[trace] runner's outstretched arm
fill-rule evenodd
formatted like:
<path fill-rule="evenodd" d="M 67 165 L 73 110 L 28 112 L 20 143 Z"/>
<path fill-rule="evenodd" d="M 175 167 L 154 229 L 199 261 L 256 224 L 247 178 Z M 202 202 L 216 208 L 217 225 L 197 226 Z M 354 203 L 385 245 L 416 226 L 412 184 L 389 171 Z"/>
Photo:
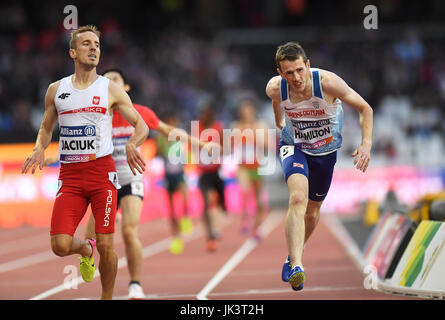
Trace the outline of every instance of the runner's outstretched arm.
<path fill-rule="evenodd" d="M 136 175 L 136 171 L 142 174 L 145 170 L 145 166 L 146 164 L 137 149 L 145 140 L 148 136 L 149 130 L 148 126 L 133 106 L 131 100 L 125 90 L 113 81 L 109 81 L 110 104 L 113 110 L 119 111 L 124 118 L 136 129 L 126 144 L 126 153 L 129 166 L 133 174 Z"/>
<path fill-rule="evenodd" d="M 359 116 L 362 140 L 360 146 L 352 152 L 352 157 L 356 157 L 355 158 L 353 163 L 359 171 L 365 172 L 369 164 L 370 158 L 370 152 L 372 145 L 373 115 L 373 110 L 369 104 L 341 78 L 335 74 L 324 70 L 323 72 L 322 85 L 325 92 L 339 99 L 355 109 L 359 112 Z"/>
<path fill-rule="evenodd" d="M 211 156 L 214 148 L 218 148 L 218 150 L 222 150 L 220 144 L 213 142 L 206 142 L 202 141 L 195 137 L 188 134 L 185 130 L 180 128 L 174 127 L 161 121 L 160 122 L 157 130 L 166 137 L 169 138 L 170 134 L 173 137 L 179 137 L 181 141 L 188 141 L 192 145 L 198 146 L 204 148 Z"/>

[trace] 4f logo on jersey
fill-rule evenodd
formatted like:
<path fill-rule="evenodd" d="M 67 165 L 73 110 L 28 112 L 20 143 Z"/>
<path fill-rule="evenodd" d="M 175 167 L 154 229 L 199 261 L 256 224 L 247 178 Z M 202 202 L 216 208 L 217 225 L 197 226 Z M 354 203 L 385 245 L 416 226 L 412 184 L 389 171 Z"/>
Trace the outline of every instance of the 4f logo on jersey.
<path fill-rule="evenodd" d="M 69 97 L 70 93 L 63 93 L 59 95 L 58 98 L 60 99 L 64 99 Z"/>
<path fill-rule="evenodd" d="M 94 105 L 99 105 L 100 101 L 100 96 L 94 96 L 92 102 Z"/>
<path fill-rule="evenodd" d="M 319 102 L 315 101 L 311 103 L 314 105 L 312 106 L 316 109 L 319 109 L 320 105 L 319 106 Z"/>

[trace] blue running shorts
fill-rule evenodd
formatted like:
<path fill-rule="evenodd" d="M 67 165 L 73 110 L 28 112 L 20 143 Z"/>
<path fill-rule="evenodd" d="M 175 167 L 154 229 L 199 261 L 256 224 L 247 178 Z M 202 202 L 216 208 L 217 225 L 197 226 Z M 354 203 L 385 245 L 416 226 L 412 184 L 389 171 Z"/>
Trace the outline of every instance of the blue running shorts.
<path fill-rule="evenodd" d="M 306 154 L 292 145 L 288 145 L 280 141 L 279 148 L 279 157 L 286 182 L 291 175 L 297 173 L 304 175 L 308 178 L 309 186 L 309 199 L 315 201 L 323 201 L 328 193 L 331 184 L 334 168 L 337 158 L 337 151 L 321 156 L 314 156 Z"/>

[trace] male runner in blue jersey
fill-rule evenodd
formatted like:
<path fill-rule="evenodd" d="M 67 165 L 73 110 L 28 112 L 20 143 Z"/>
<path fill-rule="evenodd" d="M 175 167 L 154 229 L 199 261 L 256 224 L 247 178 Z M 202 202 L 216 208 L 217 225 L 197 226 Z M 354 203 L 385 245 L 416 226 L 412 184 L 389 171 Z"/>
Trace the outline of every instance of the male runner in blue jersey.
<path fill-rule="evenodd" d="M 276 54 L 276 62 L 279 75 L 270 79 L 265 90 L 272 102 L 277 127 L 282 129 L 279 148 L 280 152 L 280 160 L 289 191 L 289 205 L 285 220 L 285 236 L 289 255 L 282 268 L 282 280 L 290 283 L 292 288 L 297 291 L 302 289 L 306 277 L 303 266 L 302 257 L 304 246 L 318 223 L 321 206 L 330 186 L 337 154 L 342 142 L 341 131 L 343 119 L 342 102 L 356 109 L 360 114 L 361 144 L 351 155 L 355 158 L 353 162 L 357 169 L 365 172 L 369 163 L 372 143 L 373 111 L 369 104 L 343 80 L 334 73 L 321 69 L 311 68 L 303 48 L 298 43 L 290 42 L 278 47 Z"/>

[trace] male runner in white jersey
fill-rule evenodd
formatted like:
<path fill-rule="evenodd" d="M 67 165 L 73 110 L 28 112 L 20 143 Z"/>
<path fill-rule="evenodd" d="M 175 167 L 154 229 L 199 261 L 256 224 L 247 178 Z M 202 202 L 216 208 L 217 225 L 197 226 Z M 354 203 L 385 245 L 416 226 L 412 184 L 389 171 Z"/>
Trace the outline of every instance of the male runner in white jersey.
<path fill-rule="evenodd" d="M 21 171 L 26 174 L 31 167 L 33 174 L 38 166 L 42 169 L 44 164 L 44 152 L 51 140 L 53 130 L 58 120 L 60 129 L 59 158 L 61 165 L 58 189 L 51 219 L 51 246 L 54 253 L 60 257 L 79 253 L 81 262 L 80 269 L 83 279 L 88 282 L 93 279 L 95 270 L 93 256 L 96 245 L 100 256 L 99 268 L 102 287 L 101 299 L 112 299 L 117 267 L 117 258 L 114 248 L 113 237 L 117 198 L 118 181 L 114 162 L 111 155 L 113 151 L 112 138 L 112 113 L 117 109 L 135 129 L 133 134 L 126 144 L 127 160 L 133 174 L 142 173 L 145 169 L 145 163 L 137 149 L 147 137 L 149 129 L 139 114 L 134 108 L 130 99 L 122 87 L 104 77 L 98 75 L 96 71 L 100 56 L 100 33 L 95 26 L 84 26 L 72 31 L 69 54 L 74 61 L 75 70 L 74 74 L 51 84 L 48 89 L 45 98 L 45 111 L 33 152 L 25 161 Z M 72 236 L 85 213 L 90 202 L 97 221 L 96 228 L 97 238 L 83 241 Z"/>
<path fill-rule="evenodd" d="M 298 43 L 290 42 L 278 47 L 276 54 L 276 62 L 279 75 L 270 79 L 266 88 L 266 93 L 272 101 L 276 126 L 282 129 L 280 143 L 280 158 L 289 192 L 289 205 L 285 220 L 285 236 L 289 255 L 282 268 L 282 280 L 290 283 L 292 288 L 297 291 L 303 289 L 303 283 L 306 277 L 303 266 L 302 257 L 304 246 L 314 230 L 319 219 L 320 209 L 329 189 L 336 160 L 336 151 L 341 145 L 341 131 L 343 118 L 342 101 L 359 111 L 362 140 L 360 146 L 351 154 L 355 158 L 353 162 L 357 169 L 365 172 L 369 164 L 372 141 L 373 111 L 369 104 L 356 92 L 334 73 L 325 70 L 310 68 L 310 63 L 303 49 Z"/>

